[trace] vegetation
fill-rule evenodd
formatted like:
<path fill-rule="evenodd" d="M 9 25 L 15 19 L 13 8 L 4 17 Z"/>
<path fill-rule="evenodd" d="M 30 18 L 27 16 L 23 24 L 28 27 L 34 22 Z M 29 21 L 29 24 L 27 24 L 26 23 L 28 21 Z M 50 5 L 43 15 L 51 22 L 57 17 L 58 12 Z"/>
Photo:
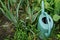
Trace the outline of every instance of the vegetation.
<path fill-rule="evenodd" d="M 41 12 L 41 0 L 0 0 L 0 4 L 1 6 L 0 6 L 0 18 L 1 18 L 0 20 L 0 25 L 3 28 L 1 30 L 3 30 L 3 32 L 4 32 L 2 35 L 0 35 L 0 38 L 1 40 L 40 40 L 40 38 L 39 38 L 39 30 L 37 29 L 38 18 Z M 60 2 L 60 0 L 44 0 L 45 3 L 45 10 L 53 18 L 53 21 L 54 21 L 54 26 L 51 32 L 50 37 L 48 38 L 48 40 L 60 40 L 60 31 L 59 30 L 60 30 L 60 3 L 59 2 Z M 8 35 L 6 35 L 5 31 L 7 32 Z M 4 19 L 2 18 L 3 15 Z M 5 35 L 5 36 L 2 36 L 2 35 Z M 6 22 L 8 22 L 7 24 Z M 8 30 L 8 31 L 5 30 Z M 6 22 L 5 21 L 6 20 Z M 8 21 L 7 20 L 8 20 Z M 10 32 L 9 32 L 10 31 Z M 4 33 L 5 33 L 5 34 Z"/>

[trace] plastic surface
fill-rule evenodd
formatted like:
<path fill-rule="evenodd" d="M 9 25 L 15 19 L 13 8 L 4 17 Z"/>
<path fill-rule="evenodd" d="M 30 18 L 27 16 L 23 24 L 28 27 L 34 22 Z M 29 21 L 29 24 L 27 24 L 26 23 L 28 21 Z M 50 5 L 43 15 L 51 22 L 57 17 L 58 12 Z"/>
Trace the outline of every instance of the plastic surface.
<path fill-rule="evenodd" d="M 39 34 L 40 38 L 44 39 L 46 36 L 46 38 L 49 37 L 51 30 L 53 26 L 53 21 L 50 15 L 49 15 L 45 12 L 44 11 L 44 1 L 42 0 L 42 9 L 40 17 L 39 15 L 38 24 L 38 30 L 40 30 L 40 36 Z"/>
<path fill-rule="evenodd" d="M 50 35 L 51 30 L 53 26 L 53 21 L 52 18 L 46 12 L 44 12 L 45 14 L 42 14 L 39 16 L 39 20 L 38 20 L 38 30 L 40 30 L 41 33 L 40 33 L 41 35 L 40 35 L 42 38 L 47 37 Z M 43 20 L 45 20 L 47 23 L 44 23 L 44 21 Z M 44 17 L 45 19 L 43 19 Z M 47 15 L 47 16 L 46 15 Z M 46 19 L 46 20 L 45 19 Z M 49 22 L 49 23 L 48 22 Z"/>

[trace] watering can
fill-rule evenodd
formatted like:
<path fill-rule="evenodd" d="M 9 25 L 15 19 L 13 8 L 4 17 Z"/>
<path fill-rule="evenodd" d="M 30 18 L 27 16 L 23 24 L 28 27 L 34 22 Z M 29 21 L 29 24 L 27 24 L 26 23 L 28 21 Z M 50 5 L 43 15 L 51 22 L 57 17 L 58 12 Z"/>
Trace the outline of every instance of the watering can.
<path fill-rule="evenodd" d="M 51 30 L 53 26 L 53 21 L 50 15 L 47 14 L 44 10 L 44 1 L 42 0 L 42 9 L 40 17 L 39 15 L 38 23 L 38 27 L 37 27 L 40 32 L 40 33 L 39 37 L 43 39 L 46 37 L 46 38 L 49 37 Z"/>

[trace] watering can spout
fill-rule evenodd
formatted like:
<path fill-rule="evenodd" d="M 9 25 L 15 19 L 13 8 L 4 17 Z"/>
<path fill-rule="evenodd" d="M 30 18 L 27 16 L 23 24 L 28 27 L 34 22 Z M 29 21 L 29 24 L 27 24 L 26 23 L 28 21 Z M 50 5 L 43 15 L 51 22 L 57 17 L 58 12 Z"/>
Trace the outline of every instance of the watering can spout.
<path fill-rule="evenodd" d="M 42 12 L 44 12 L 44 1 L 42 0 L 42 6 L 41 4 Z"/>

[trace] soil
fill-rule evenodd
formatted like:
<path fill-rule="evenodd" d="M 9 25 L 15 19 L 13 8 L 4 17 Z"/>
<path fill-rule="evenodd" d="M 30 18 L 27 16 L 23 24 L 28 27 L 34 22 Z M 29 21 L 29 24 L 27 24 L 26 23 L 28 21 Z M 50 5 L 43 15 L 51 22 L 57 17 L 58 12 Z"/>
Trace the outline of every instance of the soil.
<path fill-rule="evenodd" d="M 10 21 L 1 13 L 0 14 L 0 40 L 4 40 L 4 38 L 8 36 L 11 37 L 12 35 L 12 38 L 15 31 L 14 29 L 15 29 Z"/>

